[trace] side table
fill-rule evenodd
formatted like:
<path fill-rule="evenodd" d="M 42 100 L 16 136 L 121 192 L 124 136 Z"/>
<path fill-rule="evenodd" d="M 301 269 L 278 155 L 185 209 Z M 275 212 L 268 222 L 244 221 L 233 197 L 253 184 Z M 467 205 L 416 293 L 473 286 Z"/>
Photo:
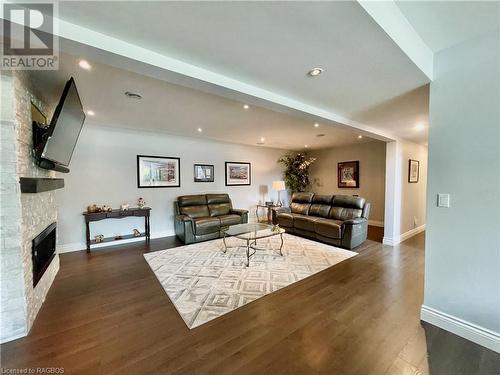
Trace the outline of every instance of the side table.
<path fill-rule="evenodd" d="M 256 212 L 257 222 L 261 223 L 261 219 L 259 217 L 259 209 L 263 209 L 261 208 L 267 209 L 267 224 L 272 224 L 272 209 L 281 207 L 282 206 L 274 205 L 269 205 L 261 204 L 257 204 L 256 207 Z"/>

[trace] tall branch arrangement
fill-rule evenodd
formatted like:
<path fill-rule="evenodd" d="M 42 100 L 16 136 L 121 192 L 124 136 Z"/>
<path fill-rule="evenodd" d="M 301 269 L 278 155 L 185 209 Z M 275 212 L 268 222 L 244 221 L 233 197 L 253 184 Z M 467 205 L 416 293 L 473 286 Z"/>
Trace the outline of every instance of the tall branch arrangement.
<path fill-rule="evenodd" d="M 309 176 L 309 169 L 311 165 L 317 158 L 309 157 L 303 153 L 298 153 L 289 153 L 284 155 L 278 159 L 278 163 L 283 164 L 285 168 L 283 172 L 283 177 L 287 189 L 291 192 L 304 192 L 310 183 Z"/>

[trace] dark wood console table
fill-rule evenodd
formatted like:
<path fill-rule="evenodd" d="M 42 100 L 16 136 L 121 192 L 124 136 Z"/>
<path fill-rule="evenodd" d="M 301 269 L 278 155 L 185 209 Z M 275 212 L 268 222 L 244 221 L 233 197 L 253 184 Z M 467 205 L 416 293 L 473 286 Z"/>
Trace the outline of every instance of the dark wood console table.
<path fill-rule="evenodd" d="M 114 210 L 107 212 L 100 212 L 92 213 L 84 212 L 83 215 L 85 219 L 86 231 L 86 247 L 88 254 L 90 251 L 90 245 L 114 241 L 141 237 L 145 237 L 146 241 L 150 242 L 150 214 L 151 208 L 147 207 L 143 208 L 131 208 L 127 210 L 114 209 Z M 106 237 L 101 241 L 91 240 L 90 227 L 90 222 L 100 221 L 107 219 L 120 219 L 126 217 L 144 217 L 145 221 L 145 231 L 141 232 L 139 236 L 135 236 L 134 234 L 124 235 L 117 237 Z"/>

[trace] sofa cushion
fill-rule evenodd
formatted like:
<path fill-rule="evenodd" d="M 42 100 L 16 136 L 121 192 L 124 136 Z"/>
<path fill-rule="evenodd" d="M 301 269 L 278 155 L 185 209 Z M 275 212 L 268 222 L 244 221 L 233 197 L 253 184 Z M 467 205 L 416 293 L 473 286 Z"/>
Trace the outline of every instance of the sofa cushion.
<path fill-rule="evenodd" d="M 314 193 L 304 192 L 296 192 L 292 194 L 292 202 L 301 203 L 311 203 L 314 195 Z"/>
<path fill-rule="evenodd" d="M 330 205 L 324 204 L 312 204 L 309 210 L 309 215 L 319 217 L 328 218 L 331 207 Z"/>
<path fill-rule="evenodd" d="M 363 208 L 365 204 L 365 199 L 361 197 L 350 196 L 346 195 L 336 195 L 335 197 L 334 195 L 332 206 L 357 209 L 363 209 Z"/>
<path fill-rule="evenodd" d="M 220 221 L 218 218 L 212 217 L 200 217 L 194 219 L 194 226 L 196 235 L 200 235 L 212 233 L 219 231 L 220 227 Z"/>
<path fill-rule="evenodd" d="M 276 215 L 277 222 L 280 226 L 285 227 L 292 228 L 293 226 L 293 216 L 291 213 L 281 212 Z"/>
<path fill-rule="evenodd" d="M 232 208 L 230 203 L 219 203 L 217 204 L 209 204 L 208 206 L 210 214 L 211 217 L 223 215 L 228 215 L 231 209 Z"/>
<path fill-rule="evenodd" d="M 315 194 L 312 199 L 312 203 L 314 204 L 318 204 L 331 205 L 333 197 L 333 195 L 327 195 Z"/>
<path fill-rule="evenodd" d="M 294 217 L 293 224 L 294 228 L 301 229 L 307 231 L 314 232 L 315 229 L 314 224 L 319 218 L 310 216 L 300 215 L 294 215 Z"/>
<path fill-rule="evenodd" d="M 195 218 L 206 217 L 210 216 L 209 210 L 207 205 L 195 205 L 191 206 L 185 206 L 179 207 L 179 210 L 181 214 L 186 215 L 194 219 Z"/>
<path fill-rule="evenodd" d="M 186 195 L 184 196 L 179 196 L 177 200 L 179 207 L 190 206 L 194 206 L 205 205 L 207 204 L 206 195 Z"/>
<path fill-rule="evenodd" d="M 290 206 L 292 214 L 293 213 L 307 215 L 309 211 L 309 209 L 311 205 L 310 203 L 302 203 L 292 202 Z"/>
<path fill-rule="evenodd" d="M 206 194 L 206 196 L 207 204 L 211 205 L 209 204 L 231 203 L 231 201 L 228 194 L 223 193 L 221 194 Z"/>
<path fill-rule="evenodd" d="M 239 224 L 241 223 L 241 217 L 240 215 L 232 214 L 227 214 L 229 215 L 225 215 L 217 216 L 217 217 L 220 221 L 220 225 L 223 226 L 227 226 Z"/>
<path fill-rule="evenodd" d="M 330 238 L 338 239 L 342 238 L 342 222 L 337 220 L 325 219 L 319 218 L 314 223 L 314 231 L 318 234 Z"/>

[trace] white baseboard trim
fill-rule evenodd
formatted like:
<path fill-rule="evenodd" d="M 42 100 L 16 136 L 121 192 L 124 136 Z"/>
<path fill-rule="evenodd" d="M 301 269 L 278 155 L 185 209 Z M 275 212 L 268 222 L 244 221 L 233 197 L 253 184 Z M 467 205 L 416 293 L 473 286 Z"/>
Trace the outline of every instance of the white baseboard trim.
<path fill-rule="evenodd" d="M 383 244 L 386 245 L 391 246 L 395 246 L 408 239 L 426 230 L 426 225 L 424 224 L 420 226 L 412 229 L 402 234 L 395 238 L 389 237 L 383 237 Z"/>
<path fill-rule="evenodd" d="M 76 242 L 78 243 L 58 244 L 57 247 L 57 251 L 59 254 L 64 253 L 85 250 L 86 248 L 86 244 L 82 242 Z M 124 244 L 141 241 L 145 241 L 144 237 L 138 237 L 124 240 L 120 240 L 98 244 L 92 245 L 91 249 L 93 250 L 99 248 Z M 175 235 L 175 232 L 171 231 L 164 231 L 160 232 L 151 232 L 151 239 L 166 237 Z"/>
<path fill-rule="evenodd" d="M 384 223 L 383 221 L 369 220 L 368 223 L 369 225 L 379 227 L 384 227 Z"/>
<path fill-rule="evenodd" d="M 397 244 L 393 241 L 395 240 L 391 237 L 386 237 L 384 236 L 382 241 L 384 245 L 393 246 L 394 246 Z"/>
<path fill-rule="evenodd" d="M 20 338 L 28 336 L 26 330 L 25 332 L 10 336 L 6 337 L 2 337 L 0 341 L 0 344 L 3 344 Z"/>
<path fill-rule="evenodd" d="M 402 242 L 426 230 L 426 225 L 424 224 L 420 226 L 412 229 L 400 235 L 399 242 Z"/>
<path fill-rule="evenodd" d="M 485 347 L 498 353 L 500 353 L 500 333 L 495 332 L 453 316 L 427 306 L 422 305 L 421 310 L 421 320 L 453 333 L 468 340 Z"/>

